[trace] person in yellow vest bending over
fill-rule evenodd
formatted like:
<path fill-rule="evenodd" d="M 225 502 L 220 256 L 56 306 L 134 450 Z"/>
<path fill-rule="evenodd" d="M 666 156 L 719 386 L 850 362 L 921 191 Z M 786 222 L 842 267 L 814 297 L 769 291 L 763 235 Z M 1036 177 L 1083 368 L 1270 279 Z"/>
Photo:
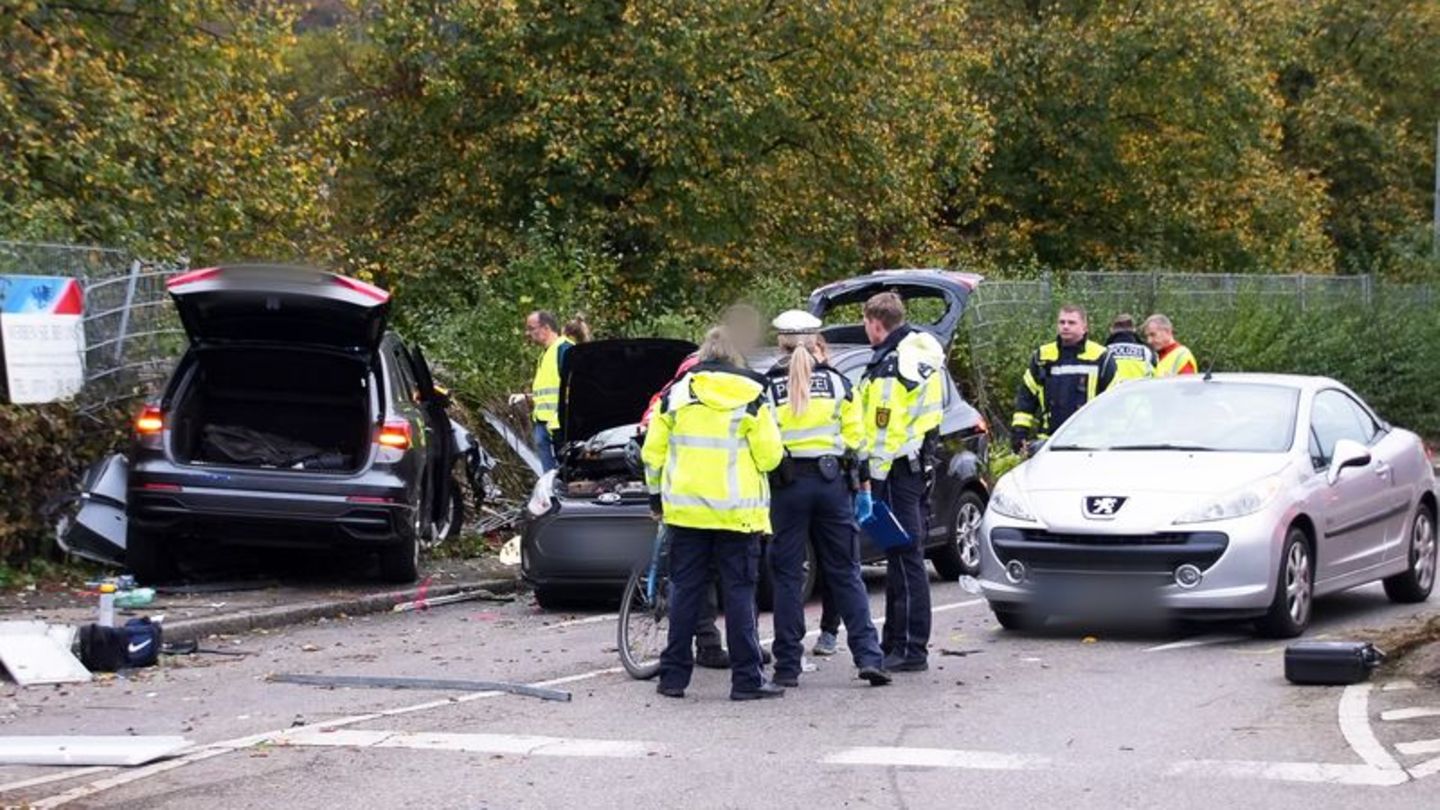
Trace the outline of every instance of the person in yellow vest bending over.
<path fill-rule="evenodd" d="M 1197 373 L 1198 367 L 1195 357 L 1189 349 L 1175 340 L 1173 324 L 1167 316 L 1157 313 L 1147 318 L 1144 324 L 1144 333 L 1147 342 L 1157 355 L 1158 359 L 1153 375 L 1158 378 Z"/>
<path fill-rule="evenodd" d="M 542 310 L 527 315 L 525 329 L 528 338 L 544 348 L 536 369 L 531 390 L 533 430 L 535 448 L 540 459 L 543 472 L 556 468 L 554 446 L 556 435 L 560 427 L 558 410 L 561 370 L 565 352 L 573 343 L 570 337 L 561 335 L 559 322 L 553 313 Z M 510 399 L 512 405 L 522 403 L 527 398 L 522 394 L 515 394 Z"/>

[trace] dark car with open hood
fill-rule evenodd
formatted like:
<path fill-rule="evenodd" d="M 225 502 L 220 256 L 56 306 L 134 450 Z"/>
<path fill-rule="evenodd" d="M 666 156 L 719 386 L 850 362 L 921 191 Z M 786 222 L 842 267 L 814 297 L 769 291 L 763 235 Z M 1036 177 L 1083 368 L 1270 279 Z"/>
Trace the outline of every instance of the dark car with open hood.
<path fill-rule="evenodd" d="M 634 565 L 647 558 L 657 529 L 649 514 L 641 466 L 635 456 L 639 422 L 651 396 L 669 382 L 682 360 L 697 348 L 689 342 L 657 339 L 628 339 L 581 344 L 568 351 L 561 383 L 562 442 L 556 471 L 541 477 L 532 496 L 521 545 L 522 571 L 542 607 L 558 606 L 598 590 L 619 593 Z M 928 556 L 941 576 L 952 580 L 979 571 L 978 527 L 989 497 L 984 473 L 988 456 L 988 432 L 982 416 L 962 398 L 948 372 L 945 379 L 944 412 L 930 504 L 930 530 L 925 541 Z M 935 270 L 878 271 L 826 285 L 812 292 L 807 309 L 830 324 L 824 330 L 833 365 L 856 384 L 873 354 L 858 320 L 860 304 L 876 293 L 893 290 L 908 302 L 914 325 L 933 333 L 948 352 L 979 276 Z M 748 357 L 751 368 L 765 372 L 780 359 L 777 349 L 764 349 Z M 862 534 L 860 551 L 867 562 L 883 560 L 883 552 Z M 808 553 L 806 594 L 814 587 L 814 551 Z M 768 588 L 762 580 L 762 602 Z"/>
<path fill-rule="evenodd" d="M 171 278 L 167 285 L 190 342 L 159 398 L 146 404 L 137 419 L 129 458 L 113 458 L 91 475 L 91 493 L 124 493 L 124 525 L 97 536 L 93 531 L 73 530 L 68 541 L 87 556 L 99 556 L 99 546 L 123 544 L 123 562 L 143 581 L 172 579 L 187 551 L 200 544 L 334 549 L 343 554 L 378 553 L 382 578 L 403 583 L 417 578 L 419 548 L 452 533 L 463 519 L 462 492 L 454 478 L 461 458 L 479 450 L 447 415 L 448 396 L 435 384 L 423 355 L 386 328 L 391 301 L 387 291 L 355 279 L 305 268 L 273 266 L 226 266 L 193 271 Z M 483 473 L 488 460 L 471 458 L 471 474 Z"/>

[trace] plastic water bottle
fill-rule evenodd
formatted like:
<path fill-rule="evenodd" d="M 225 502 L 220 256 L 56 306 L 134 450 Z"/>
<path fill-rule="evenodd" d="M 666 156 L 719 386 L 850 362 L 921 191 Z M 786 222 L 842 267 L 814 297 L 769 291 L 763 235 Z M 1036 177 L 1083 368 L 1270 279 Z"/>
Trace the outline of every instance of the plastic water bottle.
<path fill-rule="evenodd" d="M 106 583 L 99 586 L 100 597 L 97 623 L 101 626 L 108 627 L 113 627 L 115 618 L 115 596 L 116 588 L 114 584 Z"/>

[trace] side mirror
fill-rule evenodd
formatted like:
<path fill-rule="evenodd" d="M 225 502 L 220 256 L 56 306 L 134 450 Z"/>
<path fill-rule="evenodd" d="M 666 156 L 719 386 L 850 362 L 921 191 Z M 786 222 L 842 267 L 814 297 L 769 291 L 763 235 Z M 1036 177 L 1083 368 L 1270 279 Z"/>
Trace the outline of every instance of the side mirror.
<path fill-rule="evenodd" d="M 1336 442 L 1327 475 L 1327 483 L 1333 485 L 1339 480 L 1342 470 L 1351 467 L 1362 468 L 1368 466 L 1371 462 L 1371 456 L 1369 452 L 1364 446 L 1353 440 L 1347 439 L 1341 439 Z"/>

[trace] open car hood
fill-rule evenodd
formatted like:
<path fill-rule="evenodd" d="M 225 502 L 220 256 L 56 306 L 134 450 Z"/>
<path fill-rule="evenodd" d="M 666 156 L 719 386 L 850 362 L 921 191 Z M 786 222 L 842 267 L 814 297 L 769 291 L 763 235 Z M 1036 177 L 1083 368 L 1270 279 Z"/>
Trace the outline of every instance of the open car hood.
<path fill-rule="evenodd" d="M 389 309 L 389 293 L 368 283 L 331 273 L 303 268 L 268 266 L 213 267 L 181 274 L 166 282 L 190 341 L 197 345 L 225 345 L 241 343 L 278 343 L 315 345 L 368 352 L 373 351 L 383 337 Z"/>
<path fill-rule="evenodd" d="M 960 323 L 968 298 L 983 278 L 977 274 L 931 269 L 900 269 L 878 271 L 825 285 L 812 292 L 808 304 L 809 311 L 823 320 L 828 313 L 839 307 L 852 304 L 860 304 L 877 293 L 893 291 L 908 302 L 918 299 L 938 299 L 944 303 L 945 309 L 938 319 L 930 323 L 912 322 L 915 326 L 930 331 L 948 351 Z M 830 344 L 864 344 L 868 342 L 861 323 L 827 326 L 822 333 Z"/>
<path fill-rule="evenodd" d="M 584 440 L 604 430 L 639 422 L 652 396 L 668 383 L 683 360 L 697 350 L 697 345 L 687 341 L 657 338 L 639 338 L 596 341 L 573 346 L 565 353 L 561 376 L 559 415 L 564 441 Z"/>

